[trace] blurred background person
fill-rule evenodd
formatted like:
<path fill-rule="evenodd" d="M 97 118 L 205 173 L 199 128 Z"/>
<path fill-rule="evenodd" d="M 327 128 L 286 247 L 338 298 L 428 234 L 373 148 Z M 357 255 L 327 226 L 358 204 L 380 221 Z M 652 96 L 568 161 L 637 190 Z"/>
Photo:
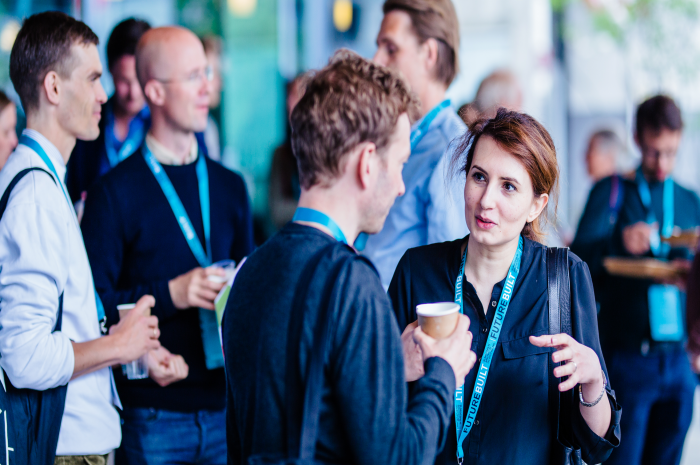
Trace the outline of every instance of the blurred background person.
<path fill-rule="evenodd" d="M 152 311 L 159 319 L 164 350 L 152 356 L 170 357 L 170 353 L 179 354 L 181 369 L 173 376 L 158 372 L 151 375 L 152 380 L 130 380 L 116 375 L 117 386 L 124 406 L 122 417 L 123 442 L 116 455 L 119 464 L 155 463 L 168 464 L 226 464 L 225 413 L 225 380 L 222 352 L 213 301 L 225 282 L 224 271 L 213 264 L 226 260 L 239 262 L 252 251 L 252 224 L 246 188 L 241 177 L 206 157 L 202 142 L 194 134 L 206 128 L 211 73 L 201 42 L 193 33 L 183 27 L 162 27 L 146 31 L 136 50 L 136 64 L 139 80 L 151 111 L 151 127 L 141 148 L 104 177 L 91 189 L 87 198 L 82 230 L 97 289 L 103 299 L 108 326 L 118 323 L 117 304 L 134 301 L 146 292 L 155 296 L 156 303 Z"/>
<path fill-rule="evenodd" d="M 211 91 L 210 92 L 209 113 L 207 126 L 204 132 L 204 141 L 208 151 L 209 158 L 216 161 L 221 161 L 222 149 L 220 130 L 221 118 L 221 105 L 223 85 L 222 68 L 223 43 L 222 38 L 216 35 L 206 35 L 201 39 L 212 74 L 212 78 L 210 82 Z"/>
<path fill-rule="evenodd" d="M 463 184 L 448 182 L 449 148 L 452 141 L 465 132 L 466 128 L 446 97 L 446 91 L 458 72 L 459 28 L 454 7 L 450 0 L 388 0 L 383 4 L 384 17 L 377 38 L 378 49 L 373 59 L 378 63 L 401 72 L 420 101 L 420 119 L 413 124 L 411 134 L 411 155 L 403 170 L 405 194 L 396 200 L 381 231 L 367 240 L 365 254 L 376 266 L 385 289 L 389 286 L 396 266 L 406 250 L 410 248 L 464 237 L 468 230 L 462 220 L 464 213 Z"/>
<path fill-rule="evenodd" d="M 621 178 L 616 173 L 616 167 L 620 159 L 625 153 L 625 146 L 614 131 L 609 129 L 603 129 L 595 132 L 590 137 L 585 157 L 588 173 L 595 184 L 590 193 L 571 247 L 572 251 L 588 264 L 593 281 L 598 308 L 600 308 L 600 300 L 605 290 L 608 275 L 603 267 L 603 257 L 611 253 L 613 233 L 616 225 L 624 194 L 624 185 Z"/>
<path fill-rule="evenodd" d="M 271 219 L 276 229 L 281 229 L 287 222 L 291 221 L 297 206 L 301 190 L 298 171 L 297 161 L 293 153 L 291 143 L 291 128 L 288 122 L 287 127 L 287 137 L 284 143 L 276 148 L 273 155 L 270 176 L 269 192 L 268 196 Z M 304 91 L 304 75 L 299 75 L 286 85 L 287 96 L 286 105 L 288 121 L 292 111 L 303 95 Z"/>
<path fill-rule="evenodd" d="M 113 95 L 102 107 L 99 137 L 93 141 L 78 140 L 74 149 L 67 167 L 66 183 L 72 202 L 77 203 L 76 208 L 81 213 L 81 204 L 88 189 L 102 176 L 136 151 L 142 143 L 150 125 L 150 114 L 137 79 L 135 65 L 135 52 L 138 41 L 145 32 L 151 28 L 146 21 L 130 18 L 119 23 L 110 34 L 106 49 L 108 68 L 113 80 L 115 90 Z"/>
<path fill-rule="evenodd" d="M 687 349 L 690 360 L 691 368 L 700 378 L 700 254 L 696 253 L 688 282 L 687 291 L 686 322 L 688 336 L 687 345 Z"/>
<path fill-rule="evenodd" d="M 469 125 L 480 117 L 492 119 L 496 114 L 498 108 L 503 107 L 512 111 L 521 111 L 522 107 L 522 89 L 516 76 L 511 71 L 502 69 L 494 71 L 482 80 L 478 88 L 473 102 L 462 106 L 459 110 L 460 115 L 466 124 Z"/>
<path fill-rule="evenodd" d="M 625 148 L 623 143 L 615 132 L 609 129 L 603 129 L 595 132 L 590 137 L 585 157 L 588 175 L 595 183 L 603 179 L 616 174 L 618 161 L 625 154 Z"/>
<path fill-rule="evenodd" d="M 17 110 L 16 106 L 7 96 L 3 91 L 0 91 L 0 171 L 18 144 L 18 140 L 16 131 L 17 119 Z"/>
<path fill-rule="evenodd" d="M 620 403 L 625 411 L 621 421 L 623 442 L 606 463 L 615 465 L 647 463 L 652 464 L 678 464 L 693 413 L 693 397 L 697 381 L 691 370 L 684 345 L 686 334 L 684 322 L 685 281 L 681 279 L 666 281 L 612 276 L 607 279 L 610 291 L 601 296 L 599 319 L 601 342 Z M 606 256 L 643 257 L 674 261 L 689 268 L 693 252 L 684 247 L 672 248 L 660 240 L 660 236 L 669 237 L 675 230 L 690 230 L 700 226 L 700 200 L 697 194 L 673 181 L 673 172 L 683 130 L 683 119 L 679 108 L 671 97 L 658 95 L 644 101 L 637 109 L 634 138 L 643 156 L 632 180 L 624 179 L 624 197 L 613 239 L 613 247 Z"/>

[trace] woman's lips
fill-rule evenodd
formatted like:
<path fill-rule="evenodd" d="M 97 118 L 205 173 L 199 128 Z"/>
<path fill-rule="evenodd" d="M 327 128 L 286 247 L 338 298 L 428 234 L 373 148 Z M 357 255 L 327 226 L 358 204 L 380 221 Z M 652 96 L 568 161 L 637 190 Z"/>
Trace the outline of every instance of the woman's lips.
<path fill-rule="evenodd" d="M 496 226 L 496 223 L 493 222 L 489 220 L 478 215 L 475 216 L 477 223 L 477 224 L 481 229 L 485 229 L 488 230 Z"/>

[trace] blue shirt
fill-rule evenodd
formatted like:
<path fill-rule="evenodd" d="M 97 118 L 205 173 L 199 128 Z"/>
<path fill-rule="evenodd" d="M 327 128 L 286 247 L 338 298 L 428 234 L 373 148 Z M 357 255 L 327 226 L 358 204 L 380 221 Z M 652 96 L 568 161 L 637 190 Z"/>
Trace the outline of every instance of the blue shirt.
<path fill-rule="evenodd" d="M 386 220 L 381 232 L 369 238 L 364 253 L 373 262 L 379 273 L 384 289 L 388 288 L 397 265 L 404 253 L 410 248 L 438 242 L 448 241 L 463 237 L 468 233 L 464 213 L 464 177 L 457 174 L 451 178 L 450 164 L 455 144 L 450 143 L 465 133 L 466 127 L 452 107 L 448 107 L 439 112 L 423 137 L 412 152 L 403 170 L 403 178 L 406 190 L 402 197 L 397 198 Z M 415 130 L 420 124 L 420 120 L 411 128 Z"/>

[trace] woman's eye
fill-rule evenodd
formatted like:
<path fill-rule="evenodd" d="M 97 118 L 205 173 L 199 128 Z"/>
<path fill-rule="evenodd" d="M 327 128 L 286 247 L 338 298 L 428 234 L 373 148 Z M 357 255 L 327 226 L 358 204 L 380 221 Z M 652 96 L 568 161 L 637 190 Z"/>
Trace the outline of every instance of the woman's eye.
<path fill-rule="evenodd" d="M 507 182 L 505 183 L 504 184 L 504 189 L 508 192 L 513 192 L 517 190 L 513 184 Z"/>
<path fill-rule="evenodd" d="M 473 179 L 478 182 L 484 181 L 485 180 L 485 176 L 482 173 L 476 172 L 473 175 Z"/>

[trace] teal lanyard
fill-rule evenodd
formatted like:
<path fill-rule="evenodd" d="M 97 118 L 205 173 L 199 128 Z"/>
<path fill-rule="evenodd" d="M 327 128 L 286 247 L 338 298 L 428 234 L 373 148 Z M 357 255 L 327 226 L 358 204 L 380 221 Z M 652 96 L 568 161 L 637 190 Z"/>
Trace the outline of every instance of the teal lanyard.
<path fill-rule="evenodd" d="M 314 223 L 324 227 L 331 231 L 334 238 L 338 241 L 348 244 L 346 237 L 340 228 L 334 220 L 325 214 L 317 210 L 303 207 L 298 207 L 293 217 L 292 221 L 296 222 L 298 221 Z"/>
<path fill-rule="evenodd" d="M 669 175 L 664 182 L 663 191 L 663 225 L 661 225 L 661 236 L 666 237 L 672 236 L 674 227 L 674 184 L 672 179 Z M 648 224 L 659 223 L 653 211 L 650 189 L 641 169 L 637 170 L 636 179 L 639 195 L 643 205 L 647 212 L 647 220 Z M 667 257 L 670 251 L 670 245 L 665 243 L 661 243 L 660 238 L 659 231 L 653 231 L 650 240 L 650 244 L 652 252 L 655 256 L 663 257 Z"/>
<path fill-rule="evenodd" d="M 133 118 L 129 125 L 129 132 L 119 151 L 115 150 L 113 142 L 117 139 L 114 134 L 114 115 L 111 107 L 106 113 L 107 121 L 105 127 L 105 146 L 108 159 L 111 168 L 113 168 L 122 161 L 130 156 L 143 142 L 147 128 L 144 119 L 149 115 L 147 106 Z"/>
<path fill-rule="evenodd" d="M 205 252 L 186 211 L 176 191 L 162 166 L 153 155 L 148 147 L 144 145 L 144 157 L 149 167 L 161 188 L 175 216 L 190 249 L 201 267 L 205 268 L 212 264 L 212 257 L 210 235 L 211 230 L 210 215 L 209 181 L 205 158 L 200 152 L 196 166 L 196 172 L 198 180 L 199 195 L 206 248 Z"/>
<path fill-rule="evenodd" d="M 430 126 L 440 112 L 451 105 L 450 99 L 446 99 L 430 111 L 421 121 L 416 128 L 412 131 L 410 136 L 411 152 L 413 152 L 416 147 L 428 131 Z"/>
<path fill-rule="evenodd" d="M 411 131 L 410 139 L 411 147 L 411 152 L 413 152 L 415 148 L 425 135 L 427 132 L 430 126 L 440 112 L 451 105 L 451 100 L 446 99 L 430 111 L 421 121 L 415 129 Z M 358 236 L 353 246 L 359 251 L 364 250 L 369 236 L 366 232 L 361 232 Z"/>
<path fill-rule="evenodd" d="M 517 250 L 510 266 L 493 320 L 484 352 L 479 367 L 467 414 L 463 424 L 464 404 L 464 388 L 463 384 L 455 393 L 455 416 L 457 439 L 457 454 L 458 462 L 462 463 L 464 454 L 462 445 L 472 428 L 480 405 L 493 356 L 514 289 L 514 285 L 520 270 L 523 247 L 523 240 L 520 236 Z M 464 313 L 463 296 L 463 289 L 464 271 L 468 249 L 465 248 L 455 288 L 455 301 L 460 307 L 460 313 Z"/>
<path fill-rule="evenodd" d="M 58 183 L 62 190 L 71 210 L 74 211 L 72 203 L 53 164 L 43 148 L 38 142 L 28 136 L 23 134 L 19 140 L 19 144 L 25 145 L 36 153 L 42 159 L 49 169 L 54 175 Z M 107 333 L 106 322 L 106 317 L 103 304 L 95 288 L 96 309 L 102 335 Z"/>

